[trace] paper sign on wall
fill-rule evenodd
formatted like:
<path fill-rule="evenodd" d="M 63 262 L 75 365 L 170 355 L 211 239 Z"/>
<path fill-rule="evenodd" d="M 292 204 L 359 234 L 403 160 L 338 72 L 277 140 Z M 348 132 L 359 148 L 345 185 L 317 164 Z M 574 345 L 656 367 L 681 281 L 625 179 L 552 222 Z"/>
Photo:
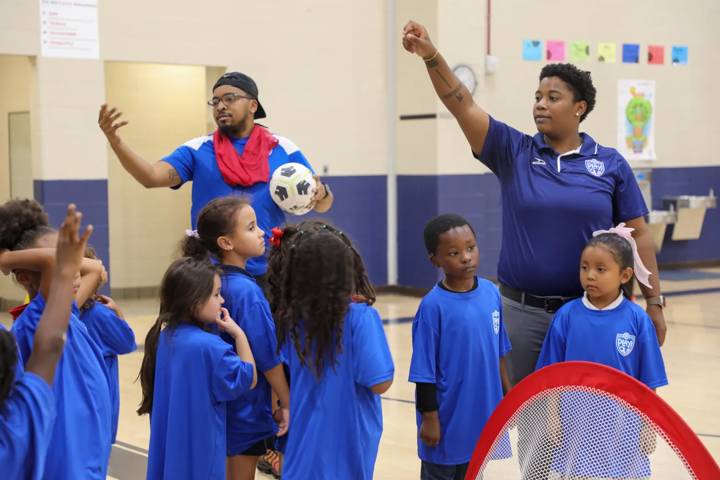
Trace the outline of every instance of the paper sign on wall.
<path fill-rule="evenodd" d="M 525 39 L 523 42 L 522 52 L 523 60 L 530 61 L 538 61 L 542 60 L 542 55 L 543 51 L 542 46 L 542 41 L 536 40 Z"/>
<path fill-rule="evenodd" d="M 615 43 L 604 42 L 606 43 L 598 43 L 598 61 L 606 63 L 616 63 L 616 53 L 617 48 Z"/>
<path fill-rule="evenodd" d="M 688 46 L 672 46 L 671 59 L 673 65 L 687 65 L 688 61 Z"/>
<path fill-rule="evenodd" d="M 655 65 L 660 65 L 664 64 L 664 47 L 656 45 L 648 45 L 648 64 Z"/>
<path fill-rule="evenodd" d="M 41 56 L 48 57 L 99 59 L 97 0 L 40 0 L 40 12 Z"/>
<path fill-rule="evenodd" d="M 570 43 L 569 48 L 569 60 L 574 63 L 582 62 L 587 60 L 590 54 L 590 47 L 588 42 L 577 41 Z"/>
<path fill-rule="evenodd" d="M 618 80 L 618 138 L 617 149 L 627 160 L 655 160 L 654 144 L 655 116 L 655 82 L 646 80 Z"/>
<path fill-rule="evenodd" d="M 640 44 L 623 44 L 622 49 L 622 63 L 639 63 L 640 51 Z"/>
<path fill-rule="evenodd" d="M 546 48 L 546 59 L 550 61 L 565 61 L 565 41 L 547 41 Z"/>

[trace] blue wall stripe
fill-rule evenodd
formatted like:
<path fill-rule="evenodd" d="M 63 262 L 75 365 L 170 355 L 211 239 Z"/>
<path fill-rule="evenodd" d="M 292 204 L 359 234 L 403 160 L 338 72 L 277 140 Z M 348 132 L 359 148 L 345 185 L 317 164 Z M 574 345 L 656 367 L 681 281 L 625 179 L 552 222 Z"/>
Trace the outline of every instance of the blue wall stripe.
<path fill-rule="evenodd" d="M 288 223 L 296 223 L 309 218 L 327 219 L 347 234 L 361 254 L 371 282 L 377 285 L 387 285 L 387 175 L 373 175 L 371 176 L 324 176 L 323 180 L 331 187 L 335 200 L 332 208 L 327 213 L 321 214 L 311 213 L 303 217 L 287 216 Z"/>
<path fill-rule="evenodd" d="M 106 179 L 100 180 L 34 180 L 34 191 L 35 199 L 43 205 L 48 214 L 52 226 L 59 227 L 63 220 L 69 203 L 75 203 L 83 215 L 83 225 L 93 224 L 94 230 L 90 242 L 107 268 L 110 262 L 109 251 L 108 191 L 108 184 Z M 109 283 L 102 289 L 106 294 L 109 290 Z"/>

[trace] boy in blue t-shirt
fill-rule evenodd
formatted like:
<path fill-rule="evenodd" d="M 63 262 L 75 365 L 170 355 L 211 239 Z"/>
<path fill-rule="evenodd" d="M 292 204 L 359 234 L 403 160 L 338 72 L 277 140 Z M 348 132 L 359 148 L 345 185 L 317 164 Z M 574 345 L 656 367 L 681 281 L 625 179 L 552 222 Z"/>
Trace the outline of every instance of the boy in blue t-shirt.
<path fill-rule="evenodd" d="M 422 462 L 421 479 L 463 479 L 475 445 L 485 424 L 510 384 L 503 357 L 512 349 L 502 321 L 502 305 L 497 288 L 490 281 L 476 278 L 479 256 L 474 230 L 466 220 L 458 215 L 446 214 L 433 219 L 426 225 L 424 233 L 425 244 L 432 264 L 443 270 L 445 277 L 423 298 L 413 323 L 413 351 L 408 381 L 416 383 L 417 422 L 419 431 L 418 454 Z"/>

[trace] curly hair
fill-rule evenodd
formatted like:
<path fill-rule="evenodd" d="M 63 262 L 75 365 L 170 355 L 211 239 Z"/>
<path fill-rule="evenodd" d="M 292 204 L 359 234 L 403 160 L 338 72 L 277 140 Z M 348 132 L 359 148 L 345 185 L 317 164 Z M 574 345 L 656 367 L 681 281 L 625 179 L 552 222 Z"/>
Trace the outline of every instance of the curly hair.
<path fill-rule="evenodd" d="M 345 234 L 331 225 L 320 221 L 308 221 L 295 226 L 285 226 L 279 247 L 272 248 L 269 259 L 269 293 L 271 309 L 276 322 L 276 330 L 279 347 L 287 341 L 292 341 L 302 365 L 309 367 L 319 378 L 326 366 L 335 367 L 337 355 L 342 351 L 342 342 L 344 319 L 353 296 L 368 304 L 373 304 L 377 296 L 367 276 L 361 257 Z"/>
<path fill-rule="evenodd" d="M 11 250 L 18 250 L 31 245 L 40 233 L 45 233 L 45 230 L 54 231 L 49 226 L 48 216 L 41 205 L 37 201 L 30 199 L 15 199 L 7 202 L 0 207 L 0 249 Z"/>
<path fill-rule="evenodd" d="M 9 396 L 15 379 L 15 371 L 18 358 L 17 348 L 15 339 L 12 333 L 0 328 L 0 407 L 2 407 Z"/>
<path fill-rule="evenodd" d="M 585 101 L 587 105 L 587 108 L 580 118 L 581 123 L 594 108 L 596 101 L 596 90 L 592 82 L 591 76 L 591 72 L 581 70 L 572 64 L 566 63 L 553 63 L 545 66 L 541 71 L 539 78 L 540 81 L 548 77 L 557 77 L 564 81 L 573 93 L 574 102 Z"/>

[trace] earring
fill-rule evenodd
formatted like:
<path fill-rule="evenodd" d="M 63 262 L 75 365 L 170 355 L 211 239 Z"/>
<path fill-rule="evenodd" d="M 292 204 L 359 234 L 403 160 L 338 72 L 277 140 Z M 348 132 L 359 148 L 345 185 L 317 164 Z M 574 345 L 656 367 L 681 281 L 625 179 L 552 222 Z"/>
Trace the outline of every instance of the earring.
<path fill-rule="evenodd" d="M 580 113 L 578 112 L 576 112 L 575 116 L 580 116 Z"/>

